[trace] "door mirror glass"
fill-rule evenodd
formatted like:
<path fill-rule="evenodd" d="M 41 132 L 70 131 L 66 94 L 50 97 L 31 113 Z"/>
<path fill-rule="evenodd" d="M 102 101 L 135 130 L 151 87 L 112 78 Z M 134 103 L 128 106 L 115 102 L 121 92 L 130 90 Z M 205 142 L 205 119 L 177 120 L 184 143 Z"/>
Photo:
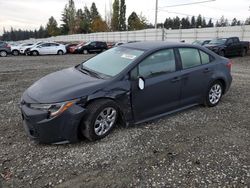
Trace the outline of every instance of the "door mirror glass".
<path fill-rule="evenodd" d="M 140 77 L 138 81 L 138 86 L 140 90 L 143 90 L 145 86 L 145 80 L 144 82 L 143 78 Z"/>

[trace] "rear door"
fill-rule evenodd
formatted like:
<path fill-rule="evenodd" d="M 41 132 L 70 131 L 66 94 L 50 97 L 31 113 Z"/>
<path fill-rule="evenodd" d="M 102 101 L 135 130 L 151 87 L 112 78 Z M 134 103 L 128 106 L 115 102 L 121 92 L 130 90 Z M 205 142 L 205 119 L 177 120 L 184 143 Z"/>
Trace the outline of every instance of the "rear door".
<path fill-rule="evenodd" d="M 134 117 L 136 122 L 161 114 L 165 113 L 174 109 L 178 107 L 180 102 L 180 87 L 181 83 L 179 77 L 179 71 L 177 71 L 175 54 L 173 49 L 165 49 L 156 52 L 147 57 L 133 70 L 131 74 L 132 78 L 131 80 L 132 90 L 132 105 Z M 145 85 L 144 89 L 139 89 L 138 84 L 138 77 L 143 78 Z"/>
<path fill-rule="evenodd" d="M 211 79 L 211 75 L 212 75 L 214 71 L 214 67 L 210 62 L 212 61 L 212 57 L 204 51 L 194 48 L 184 47 L 186 48 L 179 48 L 179 53 L 182 66 L 181 77 L 181 106 L 185 106 L 202 102 L 204 99 L 205 94 Z"/>

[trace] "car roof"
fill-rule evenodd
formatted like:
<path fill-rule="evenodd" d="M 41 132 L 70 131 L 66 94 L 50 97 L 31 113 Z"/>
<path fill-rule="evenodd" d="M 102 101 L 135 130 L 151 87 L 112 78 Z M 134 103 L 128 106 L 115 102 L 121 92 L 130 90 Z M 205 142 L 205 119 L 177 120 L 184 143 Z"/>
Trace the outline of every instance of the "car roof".
<path fill-rule="evenodd" d="M 147 42 L 143 42 L 127 43 L 122 45 L 122 47 L 134 48 L 135 49 L 146 51 L 148 51 L 156 49 L 164 48 L 179 47 L 194 47 L 194 45 L 183 43 L 172 42 L 156 41 L 145 41 Z"/>

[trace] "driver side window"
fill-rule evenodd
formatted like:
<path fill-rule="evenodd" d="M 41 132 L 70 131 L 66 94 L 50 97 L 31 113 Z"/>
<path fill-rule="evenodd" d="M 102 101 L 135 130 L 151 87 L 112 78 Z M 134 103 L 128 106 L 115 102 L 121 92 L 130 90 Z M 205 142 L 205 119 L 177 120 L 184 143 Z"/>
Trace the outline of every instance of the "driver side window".
<path fill-rule="evenodd" d="M 147 78 L 163 74 L 174 72 L 176 71 L 176 65 L 174 51 L 173 49 L 165 49 L 156 52 L 147 57 L 139 64 L 138 69 L 138 73 L 140 77 Z"/>

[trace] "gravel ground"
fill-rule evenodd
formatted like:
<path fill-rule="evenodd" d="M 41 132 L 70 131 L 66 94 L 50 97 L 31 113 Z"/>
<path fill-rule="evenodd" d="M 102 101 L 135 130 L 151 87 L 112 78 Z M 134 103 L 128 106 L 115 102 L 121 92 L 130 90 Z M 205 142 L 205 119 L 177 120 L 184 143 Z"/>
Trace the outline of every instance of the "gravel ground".
<path fill-rule="evenodd" d="M 119 127 L 114 130 L 111 135 L 97 142 L 89 142 L 84 140 L 77 144 L 57 145 L 39 145 L 32 142 L 28 139 L 23 129 L 19 110 L 17 106 L 22 92 L 35 81 L 47 74 L 79 63 L 87 56 L 79 55 L 63 55 L 65 56 L 14 57 L 0 58 L 0 187 L 80 187 L 220 187 L 250 187 L 250 97 L 250 56 L 242 58 L 234 58 L 233 75 L 234 80 L 231 89 L 223 98 L 220 104 L 212 109 L 200 106 L 168 116 L 164 118 L 144 124 L 127 128 Z"/>

